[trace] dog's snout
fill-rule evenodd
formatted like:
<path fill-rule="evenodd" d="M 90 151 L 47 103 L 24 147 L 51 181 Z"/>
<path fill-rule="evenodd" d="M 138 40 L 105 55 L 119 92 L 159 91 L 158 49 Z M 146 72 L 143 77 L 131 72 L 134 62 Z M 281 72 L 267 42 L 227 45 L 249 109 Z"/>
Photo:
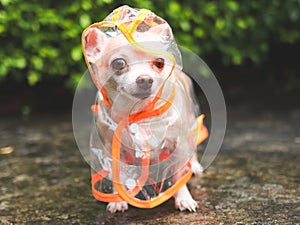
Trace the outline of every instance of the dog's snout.
<path fill-rule="evenodd" d="M 137 77 L 136 82 L 138 86 L 139 87 L 146 90 L 147 89 L 151 88 L 153 83 L 153 79 L 148 75 L 139 75 L 141 76 Z"/>

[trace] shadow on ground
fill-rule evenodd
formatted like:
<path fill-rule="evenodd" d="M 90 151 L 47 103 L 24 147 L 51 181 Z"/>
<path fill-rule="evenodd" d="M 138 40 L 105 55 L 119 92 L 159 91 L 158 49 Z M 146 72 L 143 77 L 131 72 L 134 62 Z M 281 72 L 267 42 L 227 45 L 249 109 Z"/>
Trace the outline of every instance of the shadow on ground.
<path fill-rule="evenodd" d="M 205 172 L 202 178 L 193 177 L 189 184 L 192 194 L 198 202 L 200 207 L 196 213 L 179 212 L 173 208 L 173 199 L 154 209 L 137 209 L 132 207 L 125 213 L 112 214 L 105 212 L 106 204 L 95 201 L 91 194 L 89 167 L 83 159 L 75 143 L 72 131 L 71 115 L 39 116 L 25 119 L 7 118 L 0 118 L 0 148 L 12 153 L 0 155 L 0 218 L 1 224 L 123 224 L 240 224 L 300 224 L 300 174 L 300 129 L 299 125 L 300 117 L 300 109 L 282 113 L 267 111 L 252 113 L 247 110 L 239 108 L 231 111 L 228 120 L 228 127 L 223 146 L 218 156 L 211 166 Z"/>

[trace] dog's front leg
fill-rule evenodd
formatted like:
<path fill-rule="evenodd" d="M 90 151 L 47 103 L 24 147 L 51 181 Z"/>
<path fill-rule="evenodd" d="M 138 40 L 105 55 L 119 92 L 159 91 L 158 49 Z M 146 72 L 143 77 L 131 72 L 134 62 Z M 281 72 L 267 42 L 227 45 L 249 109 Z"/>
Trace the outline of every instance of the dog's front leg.
<path fill-rule="evenodd" d="M 195 212 L 198 207 L 198 205 L 191 195 L 186 185 L 185 185 L 181 187 L 177 193 L 173 196 L 175 201 L 175 208 L 179 209 L 181 211 L 188 210 L 191 212 Z M 185 171 L 186 168 L 183 168 L 174 175 L 173 180 L 174 184 L 176 182 L 184 175 Z"/>

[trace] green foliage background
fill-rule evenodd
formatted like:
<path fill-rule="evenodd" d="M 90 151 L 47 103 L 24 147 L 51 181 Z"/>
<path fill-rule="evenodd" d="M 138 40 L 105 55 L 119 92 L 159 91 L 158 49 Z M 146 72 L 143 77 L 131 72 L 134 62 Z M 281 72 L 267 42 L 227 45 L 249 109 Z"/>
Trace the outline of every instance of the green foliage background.
<path fill-rule="evenodd" d="M 146 0 L 117 1 L 107 0 L 62 0 L 58 1 L 50 0 L 0 0 L 0 81 L 8 78 L 23 82 L 27 81 L 30 85 L 34 85 L 41 80 L 58 79 L 67 80 L 67 84 L 73 86 L 81 77 L 86 68 L 83 61 L 81 50 L 81 33 L 89 24 L 102 20 L 116 7 L 125 4 L 138 8 L 148 8 L 168 21 L 174 31 L 178 44 L 188 48 L 203 57 L 214 53 L 223 65 L 242 65 L 246 60 L 258 65 L 264 62 L 269 50 L 273 45 L 286 43 L 291 44 L 299 43 L 300 37 L 300 0 L 255 0 L 251 1 L 223 0 L 217 1 L 201 0 L 197 1 L 193 0 L 150 1 Z"/>

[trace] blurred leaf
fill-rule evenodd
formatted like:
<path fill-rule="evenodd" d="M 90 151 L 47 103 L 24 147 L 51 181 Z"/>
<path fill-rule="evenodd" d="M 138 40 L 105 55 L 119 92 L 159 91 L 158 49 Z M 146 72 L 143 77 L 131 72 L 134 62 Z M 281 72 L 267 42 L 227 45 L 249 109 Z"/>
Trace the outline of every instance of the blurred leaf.
<path fill-rule="evenodd" d="M 11 0 L 2 0 L 0 1 L 3 6 L 5 6 L 9 4 L 9 3 L 13 1 Z"/>
<path fill-rule="evenodd" d="M 217 19 L 215 23 L 215 27 L 219 30 L 222 30 L 225 26 L 225 20 L 220 18 L 218 19 Z"/>
<path fill-rule="evenodd" d="M 237 11 L 239 8 L 238 2 L 236 1 L 227 1 L 226 4 L 229 9 L 233 11 Z"/>
<path fill-rule="evenodd" d="M 33 86 L 34 85 L 41 79 L 40 74 L 34 71 L 30 71 L 28 77 L 27 77 L 29 85 Z"/>
<path fill-rule="evenodd" d="M 2 77 L 6 75 L 8 69 L 5 65 L 1 64 L 0 65 L 0 77 Z"/>
<path fill-rule="evenodd" d="M 81 45 L 77 45 L 79 46 L 74 47 L 71 52 L 71 56 L 74 61 L 79 61 L 81 60 L 83 55 L 82 54 L 82 50 Z"/>
<path fill-rule="evenodd" d="M 6 22 L 8 18 L 7 12 L 3 10 L 1 10 L 0 13 L 0 23 L 2 23 L 2 24 Z"/>
<path fill-rule="evenodd" d="M 210 15 L 208 16 L 215 17 L 217 14 L 217 7 L 216 2 L 207 2 L 207 4 L 205 4 L 205 11 L 204 9 L 205 14 Z"/>
<path fill-rule="evenodd" d="M 6 29 L 4 25 L 0 24 L 0 34 L 5 32 Z"/>
<path fill-rule="evenodd" d="M 91 9 L 92 8 L 92 4 L 90 0 L 84 0 L 86 1 L 82 1 L 81 6 L 85 11 L 86 9 L 86 11 Z"/>
<path fill-rule="evenodd" d="M 59 21 L 59 17 L 56 14 L 55 10 L 51 9 L 43 9 L 39 10 L 40 23 L 45 25 L 49 24 L 47 25 L 53 24 L 57 24 L 61 21 Z"/>
<path fill-rule="evenodd" d="M 197 37 L 202 38 L 205 34 L 204 30 L 201 28 L 198 27 L 194 29 L 194 35 Z"/>
<path fill-rule="evenodd" d="M 44 66 L 43 59 L 37 56 L 33 56 L 31 59 L 31 61 L 33 65 L 34 68 L 38 70 L 42 70 Z"/>
<path fill-rule="evenodd" d="M 54 48 L 49 46 L 44 46 L 46 47 L 42 47 L 39 51 L 40 56 L 43 57 L 56 58 L 58 55 L 58 50 Z"/>
<path fill-rule="evenodd" d="M 80 16 L 80 24 L 82 28 L 84 28 L 90 25 L 91 23 L 91 19 L 89 15 L 88 14 L 84 14 Z"/>
<path fill-rule="evenodd" d="M 168 6 L 169 13 L 172 15 L 177 16 L 178 16 L 178 15 L 180 12 L 181 7 L 180 7 L 179 3 L 178 3 L 175 1 L 171 1 Z"/>
<path fill-rule="evenodd" d="M 25 68 L 26 64 L 26 59 L 24 57 L 20 56 L 20 57 L 13 59 L 13 64 L 16 68 L 21 69 Z"/>
<path fill-rule="evenodd" d="M 241 56 L 240 52 L 237 51 L 233 54 L 232 59 L 233 63 L 237 65 L 241 64 L 242 60 L 242 54 Z"/>
<path fill-rule="evenodd" d="M 104 3 L 109 4 L 113 2 L 113 0 L 102 0 Z"/>
<path fill-rule="evenodd" d="M 236 22 L 237 26 L 242 29 L 246 29 L 247 28 L 247 24 L 246 21 L 241 18 L 238 18 Z"/>
<path fill-rule="evenodd" d="M 191 29 L 190 25 L 191 24 L 186 21 L 181 21 L 180 23 L 180 27 L 181 27 L 183 31 L 189 31 Z"/>

